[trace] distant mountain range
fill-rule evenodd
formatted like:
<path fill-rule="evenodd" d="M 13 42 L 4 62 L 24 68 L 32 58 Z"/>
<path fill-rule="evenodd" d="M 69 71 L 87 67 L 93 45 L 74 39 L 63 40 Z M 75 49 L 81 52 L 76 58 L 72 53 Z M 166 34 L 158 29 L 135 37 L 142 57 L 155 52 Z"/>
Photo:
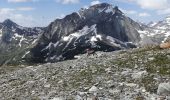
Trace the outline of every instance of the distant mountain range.
<path fill-rule="evenodd" d="M 170 37 L 170 16 L 168 17 L 167 17 L 162 21 L 157 22 L 153 22 L 149 23 L 147 27 L 144 27 L 146 28 L 142 31 L 138 31 L 141 35 L 142 41 L 141 39 L 141 44 L 145 45 L 148 44 L 159 44 L 163 42 L 168 41 Z"/>
<path fill-rule="evenodd" d="M 0 64 L 18 63 L 25 62 L 30 63 L 51 62 L 55 62 L 68 59 L 72 59 L 75 55 L 79 54 L 84 53 L 86 49 L 90 49 L 98 51 L 111 51 L 138 47 L 149 44 L 158 44 L 167 40 L 170 35 L 170 17 L 168 17 L 163 21 L 156 23 L 151 23 L 147 25 L 142 24 L 135 21 L 128 17 L 120 10 L 118 8 L 106 3 L 94 5 L 88 8 L 83 8 L 78 11 L 71 14 L 62 19 L 57 19 L 44 28 L 37 27 L 33 28 L 29 28 L 20 26 L 10 20 L 6 20 L 2 23 L 0 23 L 0 54 L 4 54 L 0 56 Z"/>
<path fill-rule="evenodd" d="M 0 23 L 0 64 L 3 64 L 11 62 L 11 60 L 15 60 L 16 57 L 20 58 L 21 61 L 20 53 L 25 51 L 29 46 L 35 42 L 38 37 L 39 34 L 43 32 L 43 28 L 36 27 L 34 28 L 29 28 L 20 26 L 15 23 L 9 19 L 6 20 L 2 23 Z"/>

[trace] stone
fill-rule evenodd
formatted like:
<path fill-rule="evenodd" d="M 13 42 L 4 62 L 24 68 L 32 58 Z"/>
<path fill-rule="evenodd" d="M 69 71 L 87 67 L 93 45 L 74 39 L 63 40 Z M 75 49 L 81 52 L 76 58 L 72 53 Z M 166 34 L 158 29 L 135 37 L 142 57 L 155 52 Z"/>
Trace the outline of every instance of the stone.
<path fill-rule="evenodd" d="M 99 89 L 95 86 L 92 86 L 89 90 L 90 93 L 97 92 L 98 90 Z"/>
<path fill-rule="evenodd" d="M 45 84 L 44 87 L 46 88 L 50 88 L 51 85 L 49 84 Z"/>
<path fill-rule="evenodd" d="M 160 95 L 170 95 L 170 83 L 169 82 L 167 83 L 160 83 L 157 90 L 157 94 Z"/>
<path fill-rule="evenodd" d="M 139 79 L 140 79 L 148 74 L 147 71 L 141 71 L 137 72 L 134 72 L 132 75 L 132 79 L 136 79 L 134 80 Z"/>
<path fill-rule="evenodd" d="M 64 99 L 60 97 L 56 97 L 54 98 L 50 100 L 64 100 Z"/>

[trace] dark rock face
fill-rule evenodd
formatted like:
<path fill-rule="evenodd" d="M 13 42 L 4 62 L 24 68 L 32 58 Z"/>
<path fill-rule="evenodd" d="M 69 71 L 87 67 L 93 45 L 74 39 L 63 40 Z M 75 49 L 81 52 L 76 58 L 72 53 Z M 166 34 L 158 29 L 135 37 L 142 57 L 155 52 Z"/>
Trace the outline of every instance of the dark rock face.
<path fill-rule="evenodd" d="M 98 4 L 90 7 L 87 9 L 82 9 L 69 15 L 62 19 L 57 19 L 48 26 L 36 44 L 31 50 L 31 59 L 35 61 L 42 62 L 46 61 L 49 62 L 53 62 L 61 60 L 66 59 L 72 58 L 77 54 L 83 53 L 85 49 L 90 48 L 95 49 L 93 50 L 107 51 L 111 51 L 119 49 L 134 47 L 140 40 L 140 36 L 137 30 L 141 30 L 142 28 L 138 23 L 127 17 L 117 8 L 119 7 L 112 7 L 112 5 L 105 3 L 101 3 L 103 4 Z"/>

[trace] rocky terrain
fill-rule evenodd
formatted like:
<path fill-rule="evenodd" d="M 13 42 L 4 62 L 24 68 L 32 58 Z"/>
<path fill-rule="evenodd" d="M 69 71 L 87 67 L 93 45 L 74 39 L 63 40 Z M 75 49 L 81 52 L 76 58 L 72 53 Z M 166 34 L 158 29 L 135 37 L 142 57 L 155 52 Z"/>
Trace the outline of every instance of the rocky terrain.
<path fill-rule="evenodd" d="M 94 5 L 87 8 L 83 8 L 78 11 L 66 16 L 62 19 L 57 19 L 44 28 L 37 27 L 33 28 L 23 27 L 15 23 L 8 19 L 1 23 L 0 24 L 0 100 L 170 100 L 170 49 L 160 49 L 158 46 L 159 44 L 170 40 L 170 17 L 168 17 L 163 20 L 156 23 L 151 23 L 147 25 L 135 22 L 124 14 L 117 6 L 113 7 L 112 5 L 105 3 Z M 88 48 L 96 53 L 90 55 L 86 54 Z"/>
<path fill-rule="evenodd" d="M 161 50 L 156 47 L 144 47 L 146 48 L 141 48 L 125 50 L 110 52 L 97 52 L 96 51 L 97 55 L 92 55 L 88 56 L 86 54 L 75 56 L 75 59 L 56 63 L 51 63 L 34 65 L 28 66 L 24 65 L 16 66 L 5 66 L 1 67 L 0 82 L 0 100 L 12 100 L 10 99 L 18 100 L 170 100 L 170 85 L 169 81 L 170 75 L 170 49 Z"/>
<path fill-rule="evenodd" d="M 170 16 L 167 16 L 166 18 L 161 21 L 157 22 L 153 22 L 147 25 L 149 26 L 144 28 L 146 29 L 142 30 L 144 31 L 139 30 L 138 32 L 140 33 L 140 37 L 143 39 L 141 39 L 141 43 L 142 45 L 151 44 L 156 44 L 156 45 L 167 41 L 168 39 L 169 41 L 170 33 Z"/>

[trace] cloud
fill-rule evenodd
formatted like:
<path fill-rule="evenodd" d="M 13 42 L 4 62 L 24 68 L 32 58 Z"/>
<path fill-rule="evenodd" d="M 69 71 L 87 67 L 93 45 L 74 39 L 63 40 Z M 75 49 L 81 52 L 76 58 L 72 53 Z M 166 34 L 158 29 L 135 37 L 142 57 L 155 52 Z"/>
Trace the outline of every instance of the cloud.
<path fill-rule="evenodd" d="M 31 11 L 35 9 L 36 8 L 30 7 L 20 7 L 15 10 L 24 11 Z"/>
<path fill-rule="evenodd" d="M 169 4 L 168 0 L 136 0 L 137 4 L 141 6 L 141 8 L 146 9 L 156 10 L 159 9 L 165 9 L 169 7 L 169 6 L 168 2 Z"/>
<path fill-rule="evenodd" d="M 145 13 L 139 13 L 139 17 L 147 17 L 152 16 L 148 13 L 144 12 Z"/>
<path fill-rule="evenodd" d="M 1 7 L 0 12 L 1 15 L 11 13 L 9 12 L 15 11 L 15 9 L 9 8 L 2 8 Z"/>
<path fill-rule="evenodd" d="M 63 19 L 66 15 L 65 14 L 62 14 L 56 18 L 60 19 Z"/>
<path fill-rule="evenodd" d="M 126 10 L 122 8 L 119 8 L 123 13 L 132 15 L 137 14 L 137 11 L 131 10 Z"/>
<path fill-rule="evenodd" d="M 40 0 L 6 0 L 11 3 L 15 3 L 28 2 L 35 2 Z"/>
<path fill-rule="evenodd" d="M 91 2 L 91 6 L 94 5 L 102 3 L 98 0 L 93 1 Z"/>
<path fill-rule="evenodd" d="M 138 5 L 142 8 L 144 9 L 155 10 L 166 9 L 170 7 L 170 1 L 168 0 L 120 0 L 120 2 L 125 2 L 134 3 Z"/>
<path fill-rule="evenodd" d="M 158 14 L 159 15 L 166 15 L 170 14 L 170 0 L 117 0 L 115 1 L 126 3 L 135 4 L 139 6 L 140 6 L 140 8 L 147 10 L 152 10 Z M 139 14 L 139 15 L 145 17 L 143 16 L 148 16 L 145 14 Z"/>
<path fill-rule="evenodd" d="M 79 3 L 79 0 L 56 0 L 56 2 L 64 4 L 72 4 Z"/>
<path fill-rule="evenodd" d="M 160 10 L 157 11 L 158 15 L 165 15 L 163 14 L 167 15 L 165 14 L 170 14 L 170 8 L 166 8 L 168 9 Z"/>
<path fill-rule="evenodd" d="M 0 8 L 0 13 L 1 19 L 0 17 L 0 22 L 2 22 L 7 19 L 11 19 L 12 20 L 18 24 L 23 26 L 27 26 L 30 27 L 35 26 L 35 21 L 37 20 L 33 20 L 35 19 L 30 15 L 24 15 L 16 12 L 19 11 L 17 9 L 7 8 Z"/>

